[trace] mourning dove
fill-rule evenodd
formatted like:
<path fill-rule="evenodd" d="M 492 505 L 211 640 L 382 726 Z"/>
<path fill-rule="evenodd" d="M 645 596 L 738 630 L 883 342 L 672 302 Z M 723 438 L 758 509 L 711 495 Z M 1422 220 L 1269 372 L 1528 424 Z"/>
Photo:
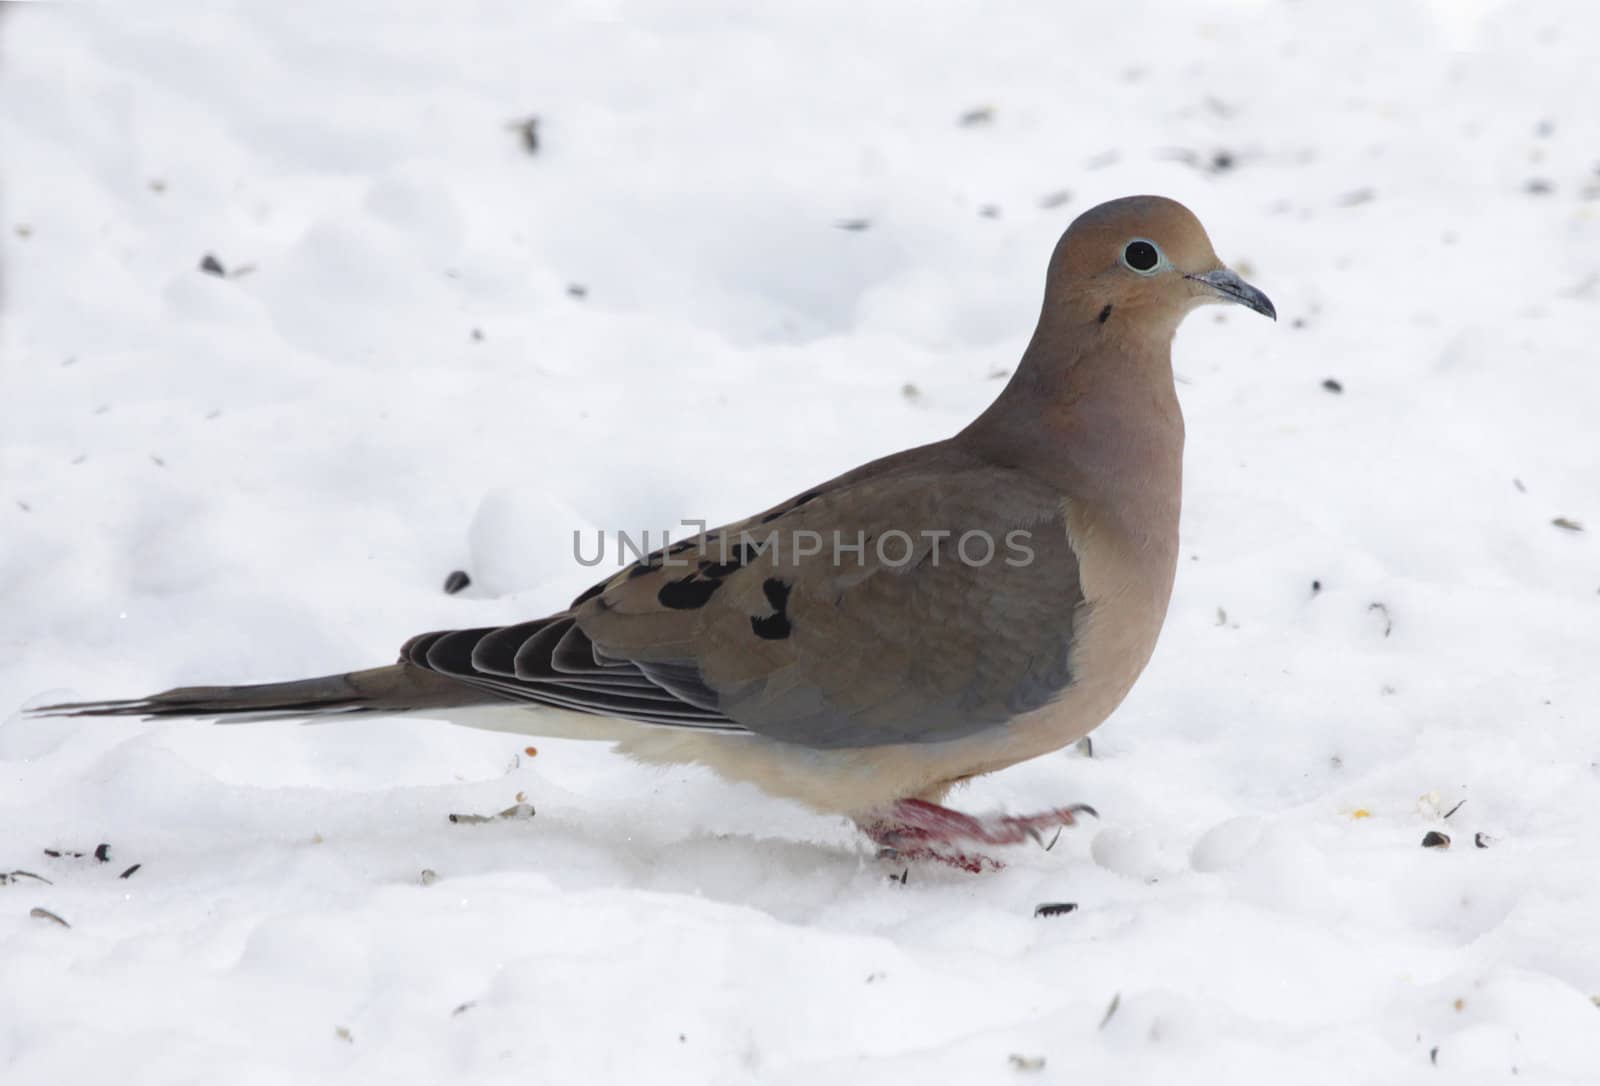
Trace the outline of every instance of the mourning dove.
<path fill-rule="evenodd" d="M 976 867 L 959 842 L 1007 844 L 1072 821 L 1087 808 L 1073 806 L 1030 816 L 976 818 L 939 806 L 954 784 L 1073 744 L 1108 718 L 1146 666 L 1165 618 L 1176 569 L 1184 433 L 1169 348 L 1183 316 L 1203 303 L 1235 302 L 1275 319 L 1272 302 L 1220 262 L 1195 215 L 1169 198 L 1137 195 L 1099 205 L 1075 219 L 1052 252 L 1038 326 L 1011 380 L 988 410 L 951 438 L 875 460 L 750 517 L 655 552 L 580 595 L 562 612 L 516 625 L 427 633 L 408 641 L 395 664 L 358 672 L 264 685 L 178 688 L 140 699 L 48 706 L 40 712 L 98 715 L 238 717 L 420 711 L 499 730 L 613 739 L 622 753 L 649 764 L 695 763 L 822 811 L 850 815 L 879 845 Z"/>

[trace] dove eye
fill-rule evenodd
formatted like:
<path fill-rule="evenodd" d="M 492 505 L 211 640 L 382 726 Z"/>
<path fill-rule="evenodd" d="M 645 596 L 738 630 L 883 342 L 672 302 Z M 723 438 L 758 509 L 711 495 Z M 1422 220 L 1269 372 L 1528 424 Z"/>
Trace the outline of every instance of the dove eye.
<path fill-rule="evenodd" d="M 1142 275 L 1149 275 L 1157 269 L 1162 260 L 1161 253 L 1154 243 L 1144 239 L 1135 239 L 1127 244 L 1122 255 L 1122 262 L 1131 270 Z"/>

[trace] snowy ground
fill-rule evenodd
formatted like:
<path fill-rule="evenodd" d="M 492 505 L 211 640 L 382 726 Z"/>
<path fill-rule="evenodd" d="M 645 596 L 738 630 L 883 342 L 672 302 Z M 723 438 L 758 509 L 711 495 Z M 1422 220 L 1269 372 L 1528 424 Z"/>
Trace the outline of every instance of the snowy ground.
<path fill-rule="evenodd" d="M 6 1082 L 1231 1082 L 1595 1082 L 1600 1074 L 1600 462 L 1600 97 L 1594 5 L 1390 2 L 1025 5 L 700 4 L 678 9 L 594 0 L 554 17 L 551 4 L 9 6 L 0 16 L 0 328 L 0 871 L 32 871 L 0 885 L 0 1080 Z M 644 529 L 741 515 L 874 455 L 950 433 L 989 402 L 1032 328 L 1046 253 L 1074 213 L 1137 190 L 1171 194 L 1197 209 L 1221 253 L 1273 296 L 1283 320 L 1205 310 L 1180 333 L 1176 354 L 1190 431 L 1184 565 L 1162 645 L 1139 687 L 1085 756 L 1067 751 L 977 783 L 957 799 L 972 810 L 1090 801 L 1104 819 L 983 878 L 922 868 L 893 883 L 846 826 L 692 771 L 649 772 L 589 744 L 509 738 L 410 718 L 321 727 L 21 719 L 20 707 L 66 696 L 133 695 L 185 682 L 263 680 L 383 663 L 410 633 L 543 614 L 593 579 L 570 559 L 572 528 Z M 452 826 L 447 812 L 495 812 L 522 796 L 532 820 Z M 536 155 L 508 125 L 540 115 Z M 457 567 L 476 583 L 453 597 L 440 584 Z M 1036 920 L 1042 902 L 1076 902 L 1076 913 Z"/>

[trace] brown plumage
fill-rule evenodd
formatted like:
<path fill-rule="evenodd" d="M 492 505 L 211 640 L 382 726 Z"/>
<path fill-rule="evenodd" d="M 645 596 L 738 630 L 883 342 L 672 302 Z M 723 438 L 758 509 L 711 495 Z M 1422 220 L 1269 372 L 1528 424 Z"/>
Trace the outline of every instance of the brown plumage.
<path fill-rule="evenodd" d="M 1183 435 L 1168 349 L 1181 319 L 1198 304 L 1232 300 L 1273 317 L 1270 301 L 1221 265 L 1197 219 L 1176 202 L 1146 195 L 1101 204 L 1074 221 L 1051 256 L 1040 322 L 1013 378 L 992 406 L 955 437 L 877 460 L 740 521 L 651 556 L 586 592 L 565 611 L 517 626 L 425 634 L 406 644 L 396 665 L 358 673 L 264 686 L 185 688 L 134 700 L 54 706 L 43 711 L 85 714 L 243 716 L 444 710 L 478 726 L 538 734 L 575 733 L 617 739 L 623 752 L 651 762 L 696 761 L 779 794 L 866 820 L 907 799 L 938 800 L 953 782 L 1062 747 L 1097 727 L 1124 697 L 1154 650 L 1175 573 Z"/>

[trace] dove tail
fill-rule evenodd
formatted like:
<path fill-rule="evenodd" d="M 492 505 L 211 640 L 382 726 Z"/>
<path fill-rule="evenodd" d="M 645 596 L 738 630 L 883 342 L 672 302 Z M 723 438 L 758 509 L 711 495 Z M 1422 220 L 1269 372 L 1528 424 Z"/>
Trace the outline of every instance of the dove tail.
<path fill-rule="evenodd" d="M 372 669 L 286 682 L 249 685 L 176 688 L 142 698 L 47 705 L 33 709 L 34 714 L 60 716 L 219 717 L 238 719 L 321 716 L 327 714 L 363 712 L 401 712 L 499 703 L 503 700 L 492 692 L 481 690 L 405 663 Z"/>

